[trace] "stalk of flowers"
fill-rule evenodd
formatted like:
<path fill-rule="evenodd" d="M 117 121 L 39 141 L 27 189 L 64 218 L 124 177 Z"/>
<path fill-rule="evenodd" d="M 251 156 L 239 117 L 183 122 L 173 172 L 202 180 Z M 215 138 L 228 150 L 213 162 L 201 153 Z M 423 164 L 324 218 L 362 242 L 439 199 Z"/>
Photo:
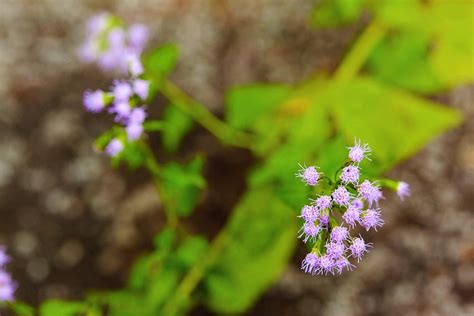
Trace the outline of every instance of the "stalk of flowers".
<path fill-rule="evenodd" d="M 115 79 L 109 91 L 95 90 L 88 90 L 84 92 L 83 101 L 86 110 L 93 113 L 98 113 L 105 110 L 114 116 L 114 121 L 123 127 L 125 132 L 123 136 L 113 138 L 104 149 L 109 156 L 114 157 L 121 153 L 127 142 L 140 140 L 144 130 L 143 125 L 147 116 L 145 102 L 148 98 L 150 82 L 142 78 L 143 68 L 139 57 L 145 46 L 148 35 L 148 30 L 145 26 L 137 24 L 133 25 L 127 30 L 122 27 L 117 19 L 110 14 L 102 13 L 90 19 L 87 24 L 88 36 L 81 49 L 83 61 L 96 62 L 105 70 L 116 69 L 127 75 L 126 79 Z"/>
<path fill-rule="evenodd" d="M 384 198 L 378 181 L 371 181 L 362 177 L 360 163 L 365 159 L 369 160 L 371 151 L 368 145 L 356 140 L 354 146 L 348 148 L 349 151 L 347 161 L 336 173 L 334 181 L 323 175 L 316 166 L 302 167 L 297 176 L 306 184 L 314 187 L 318 185 L 323 186 L 322 181 L 327 180 L 328 184 L 325 194 L 321 194 L 308 205 L 302 207 L 300 217 L 304 221 L 299 237 L 312 246 L 311 251 L 307 254 L 302 263 L 302 270 L 313 275 L 341 274 L 345 270 L 352 270 L 355 266 L 351 261 L 359 262 L 372 246 L 360 236 L 351 236 L 351 230 L 359 225 L 367 231 L 372 229 L 376 230 L 384 224 L 379 206 L 379 201 Z M 395 191 L 402 200 L 410 195 L 409 185 L 404 182 L 399 182 L 388 179 L 382 179 L 381 184 Z"/>
<path fill-rule="evenodd" d="M 16 282 L 12 278 L 10 274 L 6 270 L 6 266 L 10 261 L 10 257 L 6 253 L 5 247 L 4 249 L 3 245 L 0 249 L 0 302 L 9 301 L 14 301 L 14 293 L 17 287 Z"/>
<path fill-rule="evenodd" d="M 129 71 L 134 77 L 138 76 L 144 71 L 140 61 L 140 57 L 147 43 L 149 31 L 147 27 L 141 24 L 133 24 L 127 30 L 123 27 L 121 21 L 116 17 L 108 13 L 101 13 L 94 16 L 87 21 L 86 28 L 86 41 L 80 46 L 78 54 L 80 59 L 84 62 L 91 63 L 97 63 L 102 70 L 107 71 L 115 70 L 122 74 L 127 74 Z"/>

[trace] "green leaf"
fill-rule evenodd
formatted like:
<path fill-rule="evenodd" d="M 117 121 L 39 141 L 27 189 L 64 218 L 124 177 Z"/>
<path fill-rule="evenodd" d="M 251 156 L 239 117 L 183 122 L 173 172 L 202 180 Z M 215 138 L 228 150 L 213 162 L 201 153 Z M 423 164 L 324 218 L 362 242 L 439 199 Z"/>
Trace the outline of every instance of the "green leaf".
<path fill-rule="evenodd" d="M 290 87 L 285 85 L 269 84 L 256 84 L 253 85 L 238 87 L 232 89 L 227 93 L 226 98 L 227 121 L 233 128 L 245 129 L 251 127 L 258 119 L 274 109 L 277 106 L 284 100 L 290 91 Z"/>
<path fill-rule="evenodd" d="M 147 157 L 147 152 L 139 141 L 135 141 L 129 142 L 124 141 L 125 145 L 123 150 L 116 156 L 112 158 L 112 165 L 116 167 L 122 162 L 126 162 L 127 164 L 132 170 L 136 169 L 144 164 Z"/>
<path fill-rule="evenodd" d="M 164 201 L 169 209 L 176 212 L 177 215 L 182 216 L 189 216 L 198 200 L 201 190 L 205 185 L 205 181 L 201 174 L 204 162 L 203 157 L 197 157 L 187 165 L 181 165 L 175 162 L 168 163 L 162 170 L 162 182 L 164 197 Z"/>
<path fill-rule="evenodd" d="M 153 50 L 149 53 L 144 56 L 143 61 L 145 72 L 146 77 L 151 78 L 153 82 L 159 82 L 166 76 L 174 69 L 178 59 L 179 51 L 178 47 L 173 44 L 167 44 Z"/>
<path fill-rule="evenodd" d="M 162 120 L 165 125 L 162 134 L 162 140 L 164 148 L 169 152 L 173 152 L 176 151 L 182 139 L 186 133 L 190 131 L 193 125 L 193 121 L 190 116 L 181 111 L 179 108 L 173 105 L 170 105 L 165 109 Z"/>
<path fill-rule="evenodd" d="M 296 240 L 296 218 L 295 213 L 278 199 L 268 187 L 252 190 L 247 193 L 236 207 L 227 227 L 227 237 L 224 242 L 224 248 L 219 258 L 210 270 L 204 280 L 204 302 L 219 314 L 226 313 L 242 313 L 252 305 L 255 301 L 269 286 L 275 282 L 286 265 L 292 253 Z"/>
<path fill-rule="evenodd" d="M 368 142 L 372 150 L 372 163 L 367 165 L 373 173 L 378 173 L 384 171 L 418 151 L 435 136 L 448 129 L 457 125 L 461 120 L 460 114 L 455 110 L 415 96 L 401 90 L 386 86 L 369 78 L 356 78 L 349 83 L 335 86 L 326 102 L 334 105 L 333 109 L 338 127 L 345 137 L 347 143 L 352 144 L 355 138 L 359 138 L 364 142 Z"/>
<path fill-rule="evenodd" d="M 9 302 L 7 306 L 18 316 L 33 316 L 35 315 L 35 311 L 33 307 L 28 305 L 25 303 L 18 301 L 12 301 L 14 302 Z"/>
<path fill-rule="evenodd" d="M 57 300 L 49 300 L 42 304 L 40 308 L 40 316 L 76 316 L 81 314 L 85 312 L 86 308 L 85 304 L 81 302 L 69 302 Z"/>
<path fill-rule="evenodd" d="M 374 51 L 368 61 L 369 68 L 377 77 L 386 82 L 414 91 L 424 93 L 436 92 L 443 87 L 428 59 L 430 39 L 430 37 L 423 33 L 409 32 L 395 33 L 385 38 Z"/>
<path fill-rule="evenodd" d="M 160 131 L 164 129 L 165 127 L 164 122 L 157 120 L 148 120 L 143 124 L 145 132 L 151 132 Z"/>
<path fill-rule="evenodd" d="M 359 16 L 362 10 L 364 1 L 362 0 L 323 0 L 320 5 L 316 6 L 311 13 L 310 20 L 312 26 L 319 28 L 335 27 L 344 24 L 354 22 Z"/>

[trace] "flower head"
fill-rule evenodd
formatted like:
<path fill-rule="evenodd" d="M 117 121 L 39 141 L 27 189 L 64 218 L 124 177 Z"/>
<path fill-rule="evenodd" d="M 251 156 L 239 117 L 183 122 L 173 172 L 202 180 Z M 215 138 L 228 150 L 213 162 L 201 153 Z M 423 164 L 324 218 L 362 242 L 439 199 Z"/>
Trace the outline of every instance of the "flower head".
<path fill-rule="evenodd" d="M 370 160 L 367 156 L 370 154 L 371 150 L 368 146 L 368 144 L 361 144 L 360 140 L 355 140 L 355 143 L 353 147 L 349 147 L 349 159 L 354 162 L 356 163 L 360 163 L 364 158 L 364 157 Z"/>
<path fill-rule="evenodd" d="M 116 80 L 113 85 L 112 90 L 116 102 L 127 102 L 132 95 L 133 91 L 131 86 L 128 82 Z"/>
<path fill-rule="evenodd" d="M 146 100 L 148 96 L 149 90 L 149 85 L 150 85 L 149 81 L 141 79 L 135 79 L 133 82 L 133 89 L 135 93 L 135 94 L 139 96 L 141 100 Z"/>
<path fill-rule="evenodd" d="M 313 222 L 317 220 L 318 216 L 317 210 L 316 210 L 314 206 L 309 205 L 305 205 L 301 210 L 301 215 L 298 217 L 301 217 L 304 221 L 309 222 Z"/>
<path fill-rule="evenodd" d="M 341 243 L 344 241 L 349 237 L 349 233 L 347 228 L 342 226 L 337 226 L 332 229 L 330 236 L 331 241 L 337 243 Z"/>
<path fill-rule="evenodd" d="M 397 194 L 402 201 L 407 197 L 409 197 L 411 193 L 409 184 L 405 182 L 401 181 L 399 181 L 397 187 Z"/>
<path fill-rule="evenodd" d="M 86 90 L 83 95 L 83 102 L 85 107 L 87 111 L 94 113 L 100 112 L 106 105 L 105 97 L 105 93 L 101 90 L 92 91 L 90 90 Z"/>
<path fill-rule="evenodd" d="M 354 184 L 358 183 L 359 179 L 359 169 L 358 167 L 353 165 L 346 166 L 348 167 L 343 168 L 342 173 L 340 176 L 341 181 L 346 184 L 350 183 Z"/>
<path fill-rule="evenodd" d="M 333 270 L 335 266 L 334 258 L 333 260 L 328 254 L 321 256 L 319 262 L 319 267 L 317 273 L 320 274 L 324 274 L 333 273 Z"/>
<path fill-rule="evenodd" d="M 357 207 L 353 205 L 350 205 L 342 216 L 343 220 L 351 227 L 353 228 L 360 219 L 360 209 Z"/>
<path fill-rule="evenodd" d="M 145 121 L 146 117 L 146 113 L 144 108 L 142 107 L 137 107 L 139 108 L 134 108 L 131 112 L 128 118 L 129 125 L 130 124 L 141 124 Z"/>
<path fill-rule="evenodd" d="M 348 259 L 346 257 L 342 256 L 335 261 L 334 266 L 334 270 L 339 274 L 341 274 L 342 273 L 344 269 L 351 270 L 353 269 L 354 265 L 350 263 Z"/>
<path fill-rule="evenodd" d="M 351 246 L 350 244 L 349 249 L 351 256 L 357 259 L 357 261 L 360 261 L 363 255 L 367 252 L 368 252 L 368 248 L 372 246 L 369 244 L 365 243 L 363 239 L 361 237 L 357 237 L 352 240 Z"/>
<path fill-rule="evenodd" d="M 303 269 L 305 273 L 314 274 L 315 274 L 319 267 L 319 263 L 320 259 L 319 258 L 316 254 L 312 253 L 308 253 L 302 263 L 302 271 Z"/>
<path fill-rule="evenodd" d="M 327 195 L 322 195 L 316 199 L 314 203 L 315 203 L 316 207 L 318 207 L 318 209 L 322 210 L 330 208 L 331 204 L 332 204 L 331 197 Z"/>
<path fill-rule="evenodd" d="M 314 239 L 321 229 L 322 228 L 318 225 L 317 227 L 314 223 L 315 222 L 305 222 L 301 230 L 302 230 L 302 232 L 299 237 L 300 238 L 304 236 L 303 242 L 304 240 L 305 244 L 308 240 L 314 240 Z"/>
<path fill-rule="evenodd" d="M 7 255 L 6 250 L 4 246 L 0 246 L 0 269 L 4 267 L 6 264 L 10 262 L 10 257 Z"/>
<path fill-rule="evenodd" d="M 344 244 L 345 243 L 335 242 L 331 242 L 326 244 L 326 252 L 329 257 L 333 259 L 337 259 L 342 256 L 343 256 L 344 253 L 346 248 Z"/>
<path fill-rule="evenodd" d="M 149 33 L 148 27 L 142 24 L 134 24 L 129 27 L 128 32 L 128 41 L 130 46 L 137 52 L 141 53 L 145 47 L 146 44 L 148 39 Z"/>
<path fill-rule="evenodd" d="M 373 228 L 377 231 L 377 227 L 379 227 L 383 226 L 384 222 L 382 218 L 381 217 L 380 211 L 375 209 L 369 209 L 362 213 L 363 214 L 361 218 L 361 224 L 367 231 Z"/>
<path fill-rule="evenodd" d="M 344 186 L 339 186 L 332 194 L 332 198 L 335 203 L 341 206 L 349 204 L 351 195 L 350 194 Z"/>
<path fill-rule="evenodd" d="M 302 167 L 302 168 L 297 175 L 299 177 L 307 184 L 311 186 L 315 186 L 317 184 L 320 175 L 314 166 L 309 166 L 311 167 Z"/>
<path fill-rule="evenodd" d="M 16 284 L 11 277 L 11 275 L 6 272 L 2 270 L 0 270 L 0 302 L 3 301 L 13 301 L 14 299 L 14 293 L 16 289 Z"/>
<path fill-rule="evenodd" d="M 131 122 L 131 123 L 126 126 L 127 139 L 130 141 L 134 141 L 139 139 L 141 136 L 143 132 L 143 125 L 140 123 Z"/>
<path fill-rule="evenodd" d="M 383 196 L 381 190 L 375 185 L 368 180 L 366 180 L 360 184 L 358 188 L 359 196 L 365 199 L 370 207 L 375 204 L 377 205 L 379 201 Z"/>
<path fill-rule="evenodd" d="M 114 157 L 118 155 L 124 148 L 124 144 L 119 139 L 115 138 L 113 138 L 105 148 L 105 153 L 111 157 Z"/>

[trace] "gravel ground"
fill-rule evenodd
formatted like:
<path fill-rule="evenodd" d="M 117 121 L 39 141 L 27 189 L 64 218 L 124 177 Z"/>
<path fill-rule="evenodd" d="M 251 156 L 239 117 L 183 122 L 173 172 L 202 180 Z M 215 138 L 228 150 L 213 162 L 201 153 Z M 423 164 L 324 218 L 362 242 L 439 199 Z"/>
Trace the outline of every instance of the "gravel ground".
<path fill-rule="evenodd" d="M 359 26 L 331 31 L 312 32 L 304 22 L 313 1 L 281 0 L 243 0 L 231 2 L 195 0 L 109 0 L 105 1 L 43 0 L 0 0 L 0 213 L 0 244 L 6 244 L 14 259 L 13 272 L 20 285 L 18 297 L 33 304 L 50 297 L 77 298 L 87 289 L 115 288 L 120 286 L 133 259 L 150 246 L 151 237 L 162 225 L 164 219 L 159 209 L 160 203 L 146 174 L 112 170 L 106 159 L 93 151 L 90 143 L 109 123 L 105 117 L 85 114 L 81 106 L 81 92 L 90 87 L 107 87 L 111 78 L 76 62 L 75 48 L 80 41 L 83 20 L 98 10 L 110 10 L 130 21 L 138 21 L 151 25 L 155 43 L 171 41 L 181 46 L 181 60 L 172 80 L 216 112 L 221 112 L 223 93 L 226 88 L 235 84 L 258 81 L 295 82 L 311 74 L 315 69 L 329 71 L 334 69 Z M 420 153 L 391 172 L 393 177 L 407 180 L 412 186 L 414 198 L 402 204 L 391 198 L 384 202 L 386 227 L 371 239 L 376 246 L 356 271 L 337 278 L 306 276 L 297 268 L 305 250 L 300 249 L 279 282 L 261 299 L 247 315 L 474 315 L 474 221 L 473 217 L 474 159 L 474 87 L 461 87 L 436 98 L 465 112 L 466 120 L 462 126 L 435 140 Z M 205 143 L 212 164 L 224 170 L 236 165 L 243 169 L 252 162 L 247 153 L 238 151 L 229 162 L 221 159 L 230 155 L 199 128 L 187 148 Z M 239 194 L 230 189 L 223 200 L 209 202 L 215 210 L 235 202 Z M 212 236 L 225 219 L 222 214 L 206 230 Z M 222 180 L 210 172 L 210 187 L 219 187 Z M 207 222 L 198 219 L 194 222 L 195 230 L 202 230 Z"/>

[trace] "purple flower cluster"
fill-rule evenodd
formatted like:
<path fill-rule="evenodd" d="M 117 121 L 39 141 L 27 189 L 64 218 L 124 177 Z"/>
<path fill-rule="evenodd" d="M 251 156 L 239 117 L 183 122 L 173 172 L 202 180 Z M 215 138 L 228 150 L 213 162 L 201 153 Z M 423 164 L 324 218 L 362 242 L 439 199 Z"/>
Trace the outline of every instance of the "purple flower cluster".
<path fill-rule="evenodd" d="M 334 182 L 329 181 L 329 186 L 321 188 L 325 195 L 319 195 L 310 205 L 306 205 L 302 208 L 300 218 L 304 220 L 299 236 L 306 243 L 313 243 L 311 252 L 305 257 L 302 263 L 302 270 L 313 275 L 340 274 L 345 270 L 353 270 L 354 264 L 350 262 L 351 258 L 359 262 L 372 245 L 365 242 L 361 236 L 352 237 L 349 231 L 359 225 L 367 231 L 372 229 L 376 230 L 384 224 L 378 204 L 383 197 L 380 187 L 376 183 L 366 179 L 362 179 L 359 164 L 371 152 L 367 144 L 362 144 L 356 140 L 354 146 L 349 148 L 347 163 L 336 173 L 336 178 Z M 315 186 L 321 178 L 325 177 L 313 166 L 302 168 L 297 176 L 308 185 Z M 398 182 L 397 192 L 401 199 L 409 195 L 409 186 L 404 182 Z"/>
<path fill-rule="evenodd" d="M 16 283 L 14 281 L 9 273 L 5 270 L 6 266 L 10 261 L 10 257 L 7 255 L 4 247 L 0 247 L 0 302 L 7 301 L 14 301 L 14 293 L 17 287 Z"/>
<path fill-rule="evenodd" d="M 130 26 L 128 30 L 124 30 L 113 16 L 104 12 L 90 19 L 87 25 L 88 37 L 81 49 L 81 57 L 84 61 L 96 62 L 105 70 L 115 69 L 130 76 L 126 79 L 115 80 L 109 91 L 98 90 L 94 91 L 86 90 L 83 96 L 83 102 L 86 110 L 93 113 L 101 112 L 105 109 L 114 116 L 114 121 L 124 127 L 126 137 L 112 139 L 105 148 L 105 152 L 112 157 L 116 156 L 124 149 L 126 142 L 139 140 L 144 130 L 143 124 L 147 116 L 145 102 L 148 98 L 150 82 L 139 77 L 143 72 L 140 56 L 145 46 L 148 36 L 148 30 L 145 26 L 137 24 Z"/>
<path fill-rule="evenodd" d="M 87 35 L 85 41 L 79 50 L 79 56 L 82 61 L 90 63 L 97 63 L 102 70 L 106 71 L 110 71 L 114 70 L 124 74 L 130 73 L 133 77 L 137 77 L 143 73 L 143 67 L 140 61 L 140 56 L 146 45 L 148 38 L 148 28 L 141 24 L 135 24 L 130 26 L 127 30 L 123 28 L 115 17 L 108 13 L 101 13 L 91 18 L 87 23 L 86 28 Z"/>

